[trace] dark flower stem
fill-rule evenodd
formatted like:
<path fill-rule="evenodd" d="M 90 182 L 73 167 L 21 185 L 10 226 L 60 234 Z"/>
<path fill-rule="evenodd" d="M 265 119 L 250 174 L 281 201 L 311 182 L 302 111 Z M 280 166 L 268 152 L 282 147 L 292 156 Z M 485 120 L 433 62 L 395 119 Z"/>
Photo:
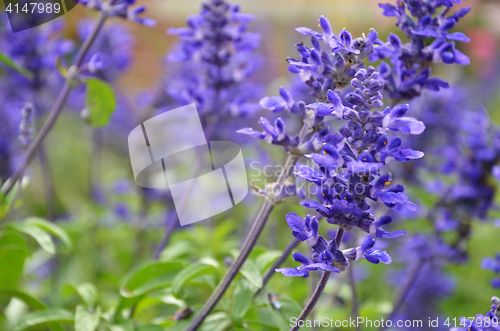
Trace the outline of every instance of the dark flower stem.
<path fill-rule="evenodd" d="M 19 167 L 11 177 L 4 191 L 4 194 L 8 194 L 13 188 L 24 172 L 25 169 L 46 137 L 51 130 L 64 106 L 67 98 L 75 83 L 73 81 L 83 63 L 85 57 L 93 43 L 98 35 L 108 16 L 107 11 L 100 11 L 98 17 L 93 26 L 91 31 L 77 54 L 73 64 L 70 68 L 69 73 L 52 109 L 40 131 L 31 145 L 28 150 Z"/>
<path fill-rule="evenodd" d="M 266 199 L 258 213 L 256 218 L 251 227 L 243 243 L 239 254 L 235 261 L 230 266 L 221 280 L 211 295 L 200 310 L 195 316 L 184 331 L 194 331 L 201 325 L 204 320 L 217 304 L 234 279 L 256 243 L 271 213 L 274 208 L 274 204 L 270 201 Z M 291 175 L 296 163 L 301 156 L 289 153 L 282 170 L 277 180 L 278 185 L 283 185 L 286 179 Z M 310 128 L 308 124 L 304 123 L 299 133 L 299 141 L 303 141 L 309 132 Z"/>
<path fill-rule="evenodd" d="M 415 266 L 408 281 L 402 289 L 393 306 L 393 309 L 386 319 L 387 320 L 392 320 L 395 316 L 399 310 L 406 301 L 407 297 L 415 282 L 422 268 L 423 262 L 420 258 L 418 262 Z M 380 331 L 384 331 L 387 327 L 386 323 L 383 324 L 385 325 L 378 330 Z"/>
<path fill-rule="evenodd" d="M 331 272 L 329 271 L 324 271 L 316 288 L 309 301 L 306 305 L 304 309 L 299 316 L 293 327 L 289 331 L 296 331 L 300 329 L 299 323 L 305 320 L 309 315 L 312 311 L 324 290 L 330 276 Z M 345 231 L 344 227 L 339 227 L 337 234 L 335 239 L 339 248 L 340 248 Z"/>

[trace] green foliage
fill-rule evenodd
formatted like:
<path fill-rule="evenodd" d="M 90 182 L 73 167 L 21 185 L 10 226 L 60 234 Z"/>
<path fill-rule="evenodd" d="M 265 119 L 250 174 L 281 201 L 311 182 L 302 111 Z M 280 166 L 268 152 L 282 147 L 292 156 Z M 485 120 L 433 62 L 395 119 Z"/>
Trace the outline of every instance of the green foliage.
<path fill-rule="evenodd" d="M 253 287 L 249 282 L 241 278 L 236 284 L 236 288 L 233 295 L 232 301 L 231 320 L 238 324 L 245 315 L 249 309 L 252 303 L 254 295 L 258 288 Z"/>
<path fill-rule="evenodd" d="M 87 308 L 82 305 L 78 305 L 76 308 L 75 317 L 75 331 L 94 331 L 97 327 L 99 323 L 100 315 L 100 309 L 93 313 L 89 312 Z"/>
<path fill-rule="evenodd" d="M 28 294 L 25 293 L 20 291 L 14 290 L 1 290 L 0 292 L 0 296 L 11 298 L 17 298 L 21 300 L 31 308 L 35 310 L 46 309 L 46 305 L 41 302 Z"/>
<path fill-rule="evenodd" d="M 15 233 L 2 230 L 4 231 L 0 231 L 0 264 L 3 270 L 8 270 L 8 272 L 0 272 L 0 290 L 11 290 L 16 288 L 20 277 L 22 273 L 25 259 L 28 254 L 26 243 L 21 236 Z"/>
<path fill-rule="evenodd" d="M 65 231 L 56 225 L 39 218 L 29 218 L 21 222 L 12 223 L 6 226 L 7 229 L 31 236 L 44 250 L 50 254 L 55 254 L 56 250 L 51 237 L 51 234 L 60 239 L 66 245 L 67 249 L 72 247 L 71 241 Z"/>
<path fill-rule="evenodd" d="M 191 280 L 198 276 L 203 275 L 217 274 L 218 272 L 217 265 L 215 261 L 215 266 L 213 263 L 209 263 L 205 260 L 204 262 L 203 260 L 198 263 L 193 264 L 182 270 L 177 274 L 172 282 L 172 292 L 176 297 L 181 297 L 181 290 L 184 285 Z"/>
<path fill-rule="evenodd" d="M 261 288 L 263 283 L 263 279 L 261 274 L 254 262 L 251 260 L 247 260 L 243 265 L 239 272 L 253 285 L 258 288 Z"/>
<path fill-rule="evenodd" d="M 20 331 L 29 329 L 37 326 L 41 326 L 54 323 L 74 323 L 75 321 L 74 315 L 70 312 L 66 310 L 62 309 L 57 309 L 48 309 L 31 312 L 23 316 L 19 323 L 11 331 Z"/>
<path fill-rule="evenodd" d="M 94 284 L 90 283 L 84 283 L 74 286 L 67 283 L 62 289 L 63 294 L 67 295 L 71 293 L 77 293 L 84 303 L 89 307 L 95 307 L 98 301 L 98 293 L 97 289 Z"/>
<path fill-rule="evenodd" d="M 82 81 L 86 84 L 86 109 L 88 112 L 85 117 L 86 121 L 91 125 L 97 127 L 101 127 L 106 126 L 110 118 L 116 107 L 116 99 L 112 87 L 106 82 L 97 78 L 86 78 Z"/>
<path fill-rule="evenodd" d="M 129 275 L 120 289 L 120 294 L 126 298 L 132 298 L 140 296 L 157 289 L 171 285 L 177 274 L 185 265 L 184 263 L 176 262 L 147 262 L 133 272 Z"/>

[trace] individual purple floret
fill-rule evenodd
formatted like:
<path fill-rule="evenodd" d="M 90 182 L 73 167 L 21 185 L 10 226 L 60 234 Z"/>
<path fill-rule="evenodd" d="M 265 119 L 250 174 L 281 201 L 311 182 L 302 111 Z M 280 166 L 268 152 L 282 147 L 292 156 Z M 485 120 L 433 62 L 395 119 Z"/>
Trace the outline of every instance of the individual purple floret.
<path fill-rule="evenodd" d="M 500 299 L 497 297 L 491 297 L 492 304 L 489 311 L 485 315 L 481 314 L 476 314 L 473 320 L 469 317 L 464 317 L 460 318 L 460 323 L 461 327 L 455 327 L 450 329 L 450 331 L 500 331 Z"/>
<path fill-rule="evenodd" d="M 364 258 L 370 262 L 376 264 L 380 262 L 387 264 L 391 263 L 392 259 L 386 252 L 374 249 L 375 240 L 371 238 L 366 239 L 359 247 L 343 250 L 339 250 L 337 243 L 336 238 L 328 241 L 322 236 L 318 234 L 319 223 L 315 218 L 308 215 L 305 220 L 295 213 L 289 213 L 286 217 L 288 224 L 293 231 L 292 235 L 301 241 L 306 241 L 313 248 L 312 259 L 310 259 L 300 252 L 296 252 L 292 254 L 293 259 L 302 265 L 295 268 L 280 268 L 275 271 L 280 272 L 285 276 L 294 277 L 308 277 L 310 271 L 319 270 L 334 272 L 339 273 L 347 267 L 350 260 L 358 260 Z"/>
<path fill-rule="evenodd" d="M 93 44 L 85 61 L 87 65 L 84 64 L 82 71 L 88 70 L 91 74 L 109 82 L 114 81 L 130 67 L 132 60 L 132 56 L 135 40 L 124 24 L 113 23 L 108 25 L 102 29 Z M 93 22 L 89 20 L 84 20 L 78 24 L 78 38 L 81 43 L 87 38 L 92 28 Z"/>
<path fill-rule="evenodd" d="M 488 257 L 484 258 L 481 265 L 483 269 L 489 270 L 493 271 L 496 275 L 496 278 L 492 279 L 491 282 L 492 286 L 496 289 L 500 288 L 500 253 L 498 253 L 492 258 L 493 257 Z"/>
<path fill-rule="evenodd" d="M 143 6 L 137 6 L 133 7 L 135 0 L 110 0 L 106 1 L 100 0 L 80 0 L 79 3 L 91 9 L 102 11 L 106 11 L 109 17 L 120 17 L 139 24 L 147 26 L 153 26 L 157 23 L 153 19 L 149 18 L 140 17 L 139 15 L 145 12 L 146 8 Z"/>

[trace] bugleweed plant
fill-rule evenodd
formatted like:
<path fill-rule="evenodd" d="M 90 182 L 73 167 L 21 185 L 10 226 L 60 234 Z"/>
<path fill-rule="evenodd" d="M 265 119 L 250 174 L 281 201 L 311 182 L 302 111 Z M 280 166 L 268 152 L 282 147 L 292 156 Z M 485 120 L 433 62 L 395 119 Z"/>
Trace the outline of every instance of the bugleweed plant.
<path fill-rule="evenodd" d="M 474 63 L 461 48 L 472 39 L 457 29 L 473 11 L 458 0 L 404 0 L 379 4 L 381 15 L 395 19 L 395 28 L 373 27 L 354 37 L 355 25 L 340 29 L 334 17 L 319 16 L 318 28 L 298 27 L 292 38 L 305 38 L 295 45 L 296 55 L 278 62 L 262 17 L 240 12 L 240 6 L 223 0 L 204 0 L 198 14 L 187 16 L 185 28 L 169 26 L 167 33 L 177 39 L 164 59 L 157 87 L 133 86 L 139 96 L 133 100 L 121 83 L 125 73 L 135 65 L 137 40 L 131 31 L 154 32 L 155 21 L 142 15 L 146 7 L 135 5 L 133 0 L 83 0 L 79 3 L 98 18 L 65 23 L 60 19 L 13 35 L 6 17 L 0 17 L 0 173 L 0 330 L 36 329 L 92 331 L 228 330 L 371 329 L 499 330 L 500 300 L 494 295 L 489 312 L 464 318 L 473 303 L 477 313 L 500 286 L 500 254 L 495 230 L 497 187 L 500 176 L 500 130 L 467 85 L 473 81 L 459 69 Z M 131 130 L 154 115 L 195 103 L 207 141 L 233 140 L 246 151 L 248 176 L 254 197 L 202 223 L 180 227 L 171 192 L 137 187 L 128 168 L 127 137 Z M 272 66 L 286 63 L 291 82 L 281 87 L 271 80 Z M 203 169 L 201 164 L 188 164 L 198 177 Z M 360 324 L 359 319 L 376 321 L 371 324 Z M 265 175 L 264 185 L 253 185 Z M 268 176 L 265 168 L 278 169 Z M 197 194 L 194 187 L 183 195 Z"/>

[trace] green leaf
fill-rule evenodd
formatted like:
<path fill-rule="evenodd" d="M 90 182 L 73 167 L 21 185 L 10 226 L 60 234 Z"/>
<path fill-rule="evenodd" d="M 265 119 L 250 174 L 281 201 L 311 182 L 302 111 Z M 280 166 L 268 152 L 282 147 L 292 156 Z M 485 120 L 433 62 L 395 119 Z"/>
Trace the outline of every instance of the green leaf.
<path fill-rule="evenodd" d="M 28 253 L 26 244 L 22 237 L 15 233 L 9 232 L 0 232 L 0 265 L 3 272 L 0 272 L 0 290 L 6 290 L 15 288 L 22 273 L 25 259 Z M 8 269 L 8 273 L 4 271 Z"/>
<path fill-rule="evenodd" d="M 280 331 L 286 331 L 290 329 L 290 327 L 286 320 L 283 316 L 280 311 L 271 306 L 269 302 L 266 303 L 266 304 L 272 315 Z"/>
<path fill-rule="evenodd" d="M 253 261 L 249 260 L 247 260 L 239 271 L 249 282 L 258 288 L 262 288 L 263 284 L 263 278 L 260 272 Z"/>
<path fill-rule="evenodd" d="M 89 124 L 93 126 L 100 127 L 107 125 L 112 114 L 115 110 L 116 106 L 116 99 L 112 88 L 108 83 L 97 78 L 86 78 L 82 81 L 85 83 L 87 88 L 86 93 L 86 108 L 88 112 L 88 116 L 86 119 Z"/>
<path fill-rule="evenodd" d="M 176 298 L 176 297 L 171 294 L 171 288 L 156 292 L 155 293 L 151 295 L 156 298 L 162 302 L 166 304 L 173 305 L 177 307 L 179 309 L 184 309 L 188 306 L 184 300 Z"/>
<path fill-rule="evenodd" d="M 202 274 L 214 274 L 218 272 L 217 268 L 214 265 L 205 263 L 198 263 L 189 266 L 181 271 L 180 271 L 172 282 L 172 293 L 176 296 L 180 296 L 180 291 L 183 285 L 192 279 Z"/>
<path fill-rule="evenodd" d="M 46 232 L 40 229 L 39 227 L 25 223 L 24 221 L 20 223 L 13 223 L 8 225 L 7 228 L 26 234 L 34 238 L 42 248 L 46 251 L 51 254 L 55 254 L 55 247 L 53 243 L 50 235 Z"/>
<path fill-rule="evenodd" d="M 231 319 L 235 322 L 240 322 L 247 312 L 250 307 L 252 303 L 256 288 L 251 285 L 244 279 L 240 279 L 237 283 L 236 288 L 233 294 L 232 306 L 231 315 Z"/>
<path fill-rule="evenodd" d="M 218 312 L 212 314 L 208 316 L 207 317 L 204 322 L 200 328 L 200 331 L 223 331 L 228 329 L 228 328 L 232 323 L 232 322 L 228 316 L 223 312 Z"/>
<path fill-rule="evenodd" d="M 62 241 L 67 248 L 71 250 L 73 245 L 71 240 L 68 234 L 62 228 L 55 224 L 44 219 L 35 217 L 32 217 L 25 219 L 25 223 L 36 226 L 48 232 L 54 236 Z"/>
<path fill-rule="evenodd" d="M 97 289 L 94 284 L 90 283 L 81 283 L 83 284 L 75 285 L 67 284 L 63 286 L 63 290 L 64 294 L 71 294 L 71 292 L 76 292 L 88 307 L 93 307 L 96 305 L 98 298 L 98 293 Z"/>
<path fill-rule="evenodd" d="M 273 251 L 268 251 L 260 255 L 256 258 L 256 264 L 258 268 L 261 272 L 267 272 L 267 271 L 271 266 L 283 253 L 281 251 L 271 250 Z"/>
<path fill-rule="evenodd" d="M 15 63 L 14 60 L 7 55 L 1 52 L 0 53 L 0 62 L 15 70 L 22 75 L 30 80 L 34 79 L 34 74 L 30 71 L 23 67 Z"/>
<path fill-rule="evenodd" d="M 184 256 L 197 251 L 197 248 L 188 241 L 179 241 L 175 242 L 169 243 L 168 247 L 161 252 L 160 259 L 162 261 L 172 261 L 182 256 Z"/>
<path fill-rule="evenodd" d="M 120 289 L 120 293 L 123 297 L 130 298 L 142 295 L 153 290 L 168 286 L 172 283 L 173 279 L 184 266 L 184 264 L 179 262 L 148 262 L 138 268 L 129 275 Z"/>
<path fill-rule="evenodd" d="M 87 308 L 82 305 L 78 305 L 76 308 L 75 319 L 75 331 L 94 331 L 97 327 L 99 323 L 100 317 L 100 308 L 94 313 L 90 313 Z"/>
<path fill-rule="evenodd" d="M 42 309 L 46 309 L 46 305 L 41 302 L 28 294 L 25 293 L 20 291 L 14 290 L 1 290 L 0 293 L 1 296 L 6 296 L 10 298 L 15 297 L 21 300 L 33 309 L 39 310 Z"/>
<path fill-rule="evenodd" d="M 28 313 L 24 315 L 17 325 L 11 331 L 20 331 L 28 329 L 32 327 L 39 326 L 51 323 L 74 323 L 74 317 L 72 313 L 66 310 L 62 309 L 48 309 L 44 310 L 41 310 Z"/>
<path fill-rule="evenodd" d="M 115 321 L 119 321 L 123 320 L 122 311 L 127 308 L 135 305 L 145 296 L 143 295 L 139 296 L 137 296 L 130 298 L 124 297 L 120 297 L 118 304 L 113 314 L 113 318 Z"/>

